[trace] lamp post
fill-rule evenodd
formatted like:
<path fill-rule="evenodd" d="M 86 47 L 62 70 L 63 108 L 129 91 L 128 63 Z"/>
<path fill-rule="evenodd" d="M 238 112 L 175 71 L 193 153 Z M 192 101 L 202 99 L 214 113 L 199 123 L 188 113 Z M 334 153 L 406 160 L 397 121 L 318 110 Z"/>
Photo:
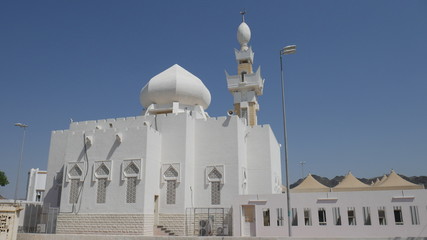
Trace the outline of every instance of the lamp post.
<path fill-rule="evenodd" d="M 14 125 L 23 129 L 23 136 L 21 148 L 21 152 L 18 169 L 16 181 L 15 192 L 14 197 L 14 201 L 15 205 L 17 201 L 17 197 L 19 182 L 20 174 L 23 157 L 23 153 L 24 147 L 25 137 L 26 129 L 28 126 L 28 125 L 20 123 L 15 123 Z"/>
<path fill-rule="evenodd" d="M 283 126 L 284 136 L 284 150 L 285 154 L 284 158 L 285 162 L 286 182 L 286 196 L 287 200 L 288 222 L 288 231 L 289 237 L 292 236 L 291 231 L 291 218 L 290 197 L 290 186 L 289 179 L 288 158 L 287 138 L 286 123 L 286 116 L 285 97 L 284 84 L 283 63 L 282 56 L 285 55 L 292 54 L 296 52 L 296 45 L 290 45 L 285 47 L 280 50 L 280 59 L 281 79 L 282 101 Z"/>

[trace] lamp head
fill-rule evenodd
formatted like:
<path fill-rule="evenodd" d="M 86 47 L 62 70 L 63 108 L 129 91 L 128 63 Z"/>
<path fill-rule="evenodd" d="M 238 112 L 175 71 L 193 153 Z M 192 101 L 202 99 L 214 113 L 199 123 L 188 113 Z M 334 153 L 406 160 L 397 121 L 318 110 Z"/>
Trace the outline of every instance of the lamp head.
<path fill-rule="evenodd" d="M 296 45 L 290 45 L 288 46 L 287 46 L 281 49 L 280 53 L 281 55 L 285 55 L 292 54 L 296 52 Z"/>
<path fill-rule="evenodd" d="M 15 123 L 14 126 L 18 126 L 19 127 L 24 128 L 28 127 L 28 125 L 21 123 Z"/>

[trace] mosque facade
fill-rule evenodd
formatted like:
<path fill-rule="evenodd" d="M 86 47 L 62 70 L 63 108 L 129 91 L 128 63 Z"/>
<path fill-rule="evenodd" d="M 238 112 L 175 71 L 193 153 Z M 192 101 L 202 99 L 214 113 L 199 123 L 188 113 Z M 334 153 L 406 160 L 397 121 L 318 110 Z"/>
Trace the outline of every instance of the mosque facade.
<path fill-rule="evenodd" d="M 320 237 L 324 238 L 409 237 L 427 237 L 427 192 L 423 186 L 413 184 L 404 180 L 393 171 L 370 185 L 362 183 L 350 173 L 335 188 L 326 187 L 308 175 L 302 183 L 290 190 L 290 210 L 286 208 L 286 196 L 282 194 L 280 146 L 269 125 L 259 125 L 257 120 L 258 98 L 263 94 L 264 80 L 261 76 L 260 68 L 253 70 L 254 54 L 250 45 L 251 32 L 244 19 L 237 29 L 237 38 L 241 48 L 235 50 L 237 72 L 234 76 L 226 73 L 226 84 L 233 97 L 232 109 L 226 116 L 210 117 L 206 111 L 211 101 L 210 92 L 199 78 L 177 64 L 170 67 L 149 80 L 140 92 L 140 102 L 144 110 L 140 116 L 77 122 L 71 122 L 69 129 L 52 131 L 44 203 L 60 209 L 56 224 L 56 234 L 140 235 L 226 235 L 256 237 Z"/>
<path fill-rule="evenodd" d="M 226 74 L 227 86 L 234 98 L 234 110 L 221 117 L 210 117 L 206 111 L 211 101 L 210 93 L 201 80 L 179 65 L 174 65 L 150 79 L 140 92 L 140 102 L 144 109 L 141 116 L 78 122 L 71 122 L 69 129 L 52 132 L 48 164 L 45 203 L 60 208 L 55 232 L 69 234 L 125 234 L 154 235 L 158 225 L 164 233 L 178 235 L 200 235 L 199 225 L 203 219 L 197 217 L 198 210 L 214 211 L 221 210 L 223 214 L 222 221 L 231 215 L 230 209 L 236 196 L 250 194 L 268 194 L 281 193 L 281 181 L 280 146 L 269 125 L 258 125 L 257 120 L 258 103 L 257 98 L 262 95 L 264 83 L 259 68 L 255 73 L 252 69 L 254 53 L 248 45 L 251 35 L 248 25 L 243 20 L 236 33 L 241 48 L 235 51 L 238 71 L 236 75 Z M 192 224 L 188 224 L 189 212 L 194 214 Z M 227 226 L 223 226 L 231 229 L 231 221 Z"/>

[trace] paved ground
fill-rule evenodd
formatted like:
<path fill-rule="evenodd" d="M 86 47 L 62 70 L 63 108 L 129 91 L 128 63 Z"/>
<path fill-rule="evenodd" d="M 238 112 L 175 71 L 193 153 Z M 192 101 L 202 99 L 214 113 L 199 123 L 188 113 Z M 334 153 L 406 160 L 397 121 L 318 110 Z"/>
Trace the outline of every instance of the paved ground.
<path fill-rule="evenodd" d="M 218 236 L 212 237 L 183 237 L 173 236 L 169 237 L 161 236 L 140 236 L 106 235 L 73 235 L 51 234 L 33 234 L 19 233 L 17 239 L 18 240 L 163 240 L 167 239 L 190 240 L 254 240 L 288 240 L 292 239 L 305 240 L 322 240 L 320 239 L 337 240 L 341 239 L 350 240 L 360 240 L 364 239 L 381 240 L 427 240 L 427 238 L 362 238 L 298 238 L 276 237 L 222 237 Z"/>

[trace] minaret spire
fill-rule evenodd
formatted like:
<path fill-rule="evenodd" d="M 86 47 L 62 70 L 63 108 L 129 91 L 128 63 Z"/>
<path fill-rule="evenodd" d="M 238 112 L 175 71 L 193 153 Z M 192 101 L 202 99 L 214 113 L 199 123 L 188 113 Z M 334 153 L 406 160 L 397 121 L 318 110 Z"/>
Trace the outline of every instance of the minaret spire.
<path fill-rule="evenodd" d="M 235 55 L 238 66 L 237 67 L 237 75 L 230 75 L 226 72 L 228 88 L 234 97 L 234 112 L 241 118 L 246 120 L 246 124 L 250 126 L 257 125 L 257 111 L 260 109 L 257 101 L 258 96 L 262 95 L 263 91 L 264 80 L 261 76 L 260 69 L 259 67 L 255 73 L 252 67 L 254 55 L 252 48 L 248 46 L 251 36 L 251 32 L 249 27 L 245 21 L 245 17 L 246 11 L 239 12 L 242 16 L 242 21 L 237 30 L 237 39 L 240 45 L 240 50 L 235 49 Z"/>
<path fill-rule="evenodd" d="M 245 16 L 244 15 L 246 14 L 246 10 L 245 9 L 239 13 L 242 15 L 242 22 L 245 22 Z"/>

